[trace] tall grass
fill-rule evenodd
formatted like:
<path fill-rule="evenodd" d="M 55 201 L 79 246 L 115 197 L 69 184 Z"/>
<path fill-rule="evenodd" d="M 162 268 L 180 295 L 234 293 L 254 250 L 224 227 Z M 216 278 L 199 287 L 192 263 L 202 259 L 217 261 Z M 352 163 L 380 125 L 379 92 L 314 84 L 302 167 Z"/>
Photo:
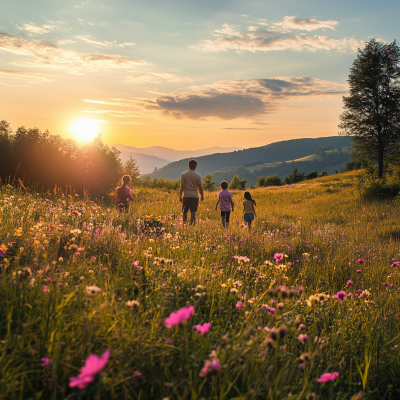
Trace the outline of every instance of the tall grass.
<path fill-rule="evenodd" d="M 4 257 L 0 257 L 0 399 L 313 399 L 348 399 L 362 390 L 367 399 L 397 399 L 400 391 L 399 323 L 398 319 L 399 273 L 393 263 L 399 259 L 400 209 L 389 201 L 370 202 L 357 197 L 355 172 L 285 187 L 252 190 L 257 203 L 258 218 L 250 235 L 243 223 L 241 213 L 242 192 L 233 192 L 237 206 L 229 229 L 222 229 L 218 211 L 214 211 L 217 193 L 208 193 L 199 208 L 195 227 L 182 227 L 178 193 L 147 189 L 138 190 L 128 215 L 119 215 L 112 205 L 97 205 L 77 196 L 63 196 L 61 192 L 37 194 L 9 186 L 0 188 L 0 243 L 8 247 Z M 89 353 L 101 355 L 109 347 L 112 357 L 97 378 L 83 389 L 69 387 L 69 377 L 77 376 Z M 184 324 L 168 329 L 163 322 L 169 314 L 187 305 L 195 306 L 195 314 Z M 206 378 L 198 376 L 206 361 L 217 357 L 223 367 Z M 339 372 L 339 378 L 322 384 L 316 380 L 325 372 Z M 203 336 L 191 327 L 211 321 L 211 330 Z M 287 334 L 280 339 L 272 328 L 287 327 Z M 348 295 L 343 302 L 331 298 L 340 290 Z M 332 296 L 327 300 L 308 298 L 318 293 Z M 276 264 L 275 253 L 285 253 L 284 262 Z M 101 289 L 91 295 L 86 288 L 92 285 Z M 128 307 L 126 301 L 137 300 L 139 307 Z M 51 360 L 50 366 L 42 366 L 42 357 Z M 297 338 L 304 333 L 310 340 L 302 342 Z M 276 308 L 273 315 L 264 306 Z M 292 293 L 302 285 L 304 292 Z M 137 259 L 142 269 L 133 266 Z"/>

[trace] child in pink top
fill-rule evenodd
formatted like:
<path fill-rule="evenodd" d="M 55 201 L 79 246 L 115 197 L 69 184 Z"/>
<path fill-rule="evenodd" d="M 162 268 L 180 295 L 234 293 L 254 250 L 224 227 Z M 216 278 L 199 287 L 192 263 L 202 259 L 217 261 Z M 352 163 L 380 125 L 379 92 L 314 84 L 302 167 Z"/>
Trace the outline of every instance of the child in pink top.
<path fill-rule="evenodd" d="M 131 189 L 127 186 L 131 181 L 131 177 L 127 175 L 123 176 L 123 182 L 122 186 L 117 188 L 116 191 L 116 204 L 119 208 L 120 212 L 126 212 L 129 208 L 130 201 L 133 201 Z"/>
<path fill-rule="evenodd" d="M 215 210 L 217 210 L 218 204 L 221 211 L 221 216 L 222 224 L 224 228 L 229 226 L 231 207 L 233 213 L 234 209 L 234 203 L 232 199 L 233 197 L 232 193 L 227 190 L 228 188 L 228 182 L 224 181 L 223 180 L 220 184 L 222 190 L 219 193 L 219 198 L 215 208 Z"/>

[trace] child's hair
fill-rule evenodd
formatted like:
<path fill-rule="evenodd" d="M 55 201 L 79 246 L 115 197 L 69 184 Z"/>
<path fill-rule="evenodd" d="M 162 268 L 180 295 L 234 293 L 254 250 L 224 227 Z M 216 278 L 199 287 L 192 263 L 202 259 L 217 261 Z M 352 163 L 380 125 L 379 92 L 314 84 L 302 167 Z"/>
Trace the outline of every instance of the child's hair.
<path fill-rule="evenodd" d="M 254 205 L 256 205 L 256 203 L 254 199 L 252 197 L 250 193 L 251 192 L 246 191 L 244 194 L 244 197 L 246 200 L 253 201 Z"/>
<path fill-rule="evenodd" d="M 125 188 L 127 184 L 131 181 L 131 177 L 128 175 L 124 175 L 122 179 L 123 183 L 121 187 L 119 187 L 117 191 L 117 195 L 118 199 L 126 201 L 126 195 Z"/>
<path fill-rule="evenodd" d="M 220 185 L 223 190 L 227 190 L 228 188 L 228 182 L 226 181 L 221 181 Z"/>

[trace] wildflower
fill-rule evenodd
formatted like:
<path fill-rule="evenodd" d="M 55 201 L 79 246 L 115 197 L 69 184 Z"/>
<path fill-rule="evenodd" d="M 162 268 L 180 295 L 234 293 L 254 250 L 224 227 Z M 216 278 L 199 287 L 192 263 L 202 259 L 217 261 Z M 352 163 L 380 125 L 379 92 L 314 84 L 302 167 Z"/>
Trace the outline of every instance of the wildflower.
<path fill-rule="evenodd" d="M 337 294 L 332 296 L 332 298 L 337 300 L 340 301 L 344 301 L 346 298 L 346 293 L 343 291 L 339 291 Z"/>
<path fill-rule="evenodd" d="M 135 308 L 139 308 L 140 304 L 138 301 L 134 300 L 129 300 L 131 301 L 127 301 L 125 304 L 129 307 L 133 309 Z"/>
<path fill-rule="evenodd" d="M 0 246 L 0 257 L 4 257 L 6 250 L 7 252 L 7 247 L 3 244 L 1 245 Z"/>
<path fill-rule="evenodd" d="M 353 286 L 353 281 L 352 280 L 348 280 L 347 283 L 347 287 Z"/>
<path fill-rule="evenodd" d="M 275 314 L 276 310 L 275 308 L 266 306 L 266 305 L 261 306 L 265 308 L 265 309 L 270 315 Z"/>
<path fill-rule="evenodd" d="M 296 330 L 301 331 L 305 331 L 306 327 L 304 324 L 299 324 L 298 329 Z"/>
<path fill-rule="evenodd" d="M 274 256 L 274 258 L 277 264 L 281 263 L 283 261 L 284 255 L 283 253 L 275 253 Z"/>
<path fill-rule="evenodd" d="M 282 312 L 284 307 L 283 303 L 279 303 L 278 306 L 279 311 L 281 311 Z"/>
<path fill-rule="evenodd" d="M 139 265 L 139 261 L 135 261 L 133 264 L 133 266 L 141 270 L 144 268 L 140 266 Z"/>
<path fill-rule="evenodd" d="M 93 382 L 96 377 L 105 366 L 107 363 L 111 354 L 110 349 L 107 349 L 100 358 L 94 354 L 90 354 L 86 360 L 84 365 L 81 369 L 81 373 L 76 377 L 71 377 L 69 385 L 70 387 L 74 387 L 78 386 L 81 389 L 85 388 L 89 382 Z"/>
<path fill-rule="evenodd" d="M 392 268 L 394 268 L 400 266 L 400 262 L 395 262 L 389 266 Z M 1 257 L 1 253 L 0 255 Z"/>
<path fill-rule="evenodd" d="M 188 320 L 194 313 L 194 306 L 187 306 L 189 307 L 184 307 L 177 311 L 170 314 L 168 318 L 165 319 L 165 324 L 168 329 L 169 329 L 173 326 L 177 325 L 181 325 L 183 322 Z"/>
<path fill-rule="evenodd" d="M 136 377 L 140 377 L 142 375 L 141 372 L 136 370 L 135 372 L 134 370 L 134 376 Z"/>
<path fill-rule="evenodd" d="M 334 381 L 339 375 L 339 373 L 338 372 L 335 372 L 331 373 L 325 373 L 321 375 L 321 376 L 317 381 L 321 383 L 325 383 L 330 381 Z"/>
<path fill-rule="evenodd" d="M 63 262 L 63 258 L 61 257 L 59 257 L 58 261 L 61 262 Z"/>
<path fill-rule="evenodd" d="M 46 293 L 48 292 L 48 287 L 47 286 L 43 286 L 43 290 L 45 294 Z"/>
<path fill-rule="evenodd" d="M 364 260 L 360 259 L 359 258 L 357 262 L 360 264 L 364 264 Z"/>
<path fill-rule="evenodd" d="M 172 344 L 173 342 L 173 340 L 169 338 L 166 339 L 166 344 Z"/>
<path fill-rule="evenodd" d="M 42 362 L 41 366 L 44 368 L 47 367 L 49 367 L 52 362 L 50 359 L 46 358 L 42 358 L 41 360 Z"/>
<path fill-rule="evenodd" d="M 357 274 L 361 274 L 363 272 L 360 270 L 356 270 L 356 271 Z"/>
<path fill-rule="evenodd" d="M 212 359 L 214 360 L 206 360 L 204 366 L 199 374 L 200 377 L 206 377 L 215 373 L 219 371 L 221 368 L 220 360 L 217 358 Z"/>
<path fill-rule="evenodd" d="M 298 295 L 299 295 L 303 292 L 304 288 L 301 284 L 300 286 L 297 287 L 297 289 L 295 289 L 295 294 Z"/>
<path fill-rule="evenodd" d="M 243 303 L 240 301 L 239 300 L 236 304 L 236 308 L 242 308 L 243 307 Z"/>
<path fill-rule="evenodd" d="M 306 369 L 306 365 L 305 364 L 301 364 L 297 367 L 302 371 L 304 371 Z"/>
<path fill-rule="evenodd" d="M 202 325 L 197 325 L 193 326 L 193 330 L 194 329 L 201 333 L 202 337 L 206 332 L 207 334 L 211 327 L 211 323 L 205 323 Z"/>
<path fill-rule="evenodd" d="M 86 290 L 89 295 L 94 295 L 100 291 L 102 290 L 96 286 L 86 286 Z"/>
<path fill-rule="evenodd" d="M 304 345 L 309 339 L 309 337 L 305 334 L 301 334 L 298 336 L 298 340 L 300 340 Z"/>
<path fill-rule="evenodd" d="M 234 288 L 230 289 L 230 292 L 233 293 L 237 293 L 238 291 L 238 289 Z"/>
<path fill-rule="evenodd" d="M 300 360 L 304 362 L 306 362 L 310 361 L 312 357 L 311 356 L 311 355 L 307 353 L 303 353 L 300 357 Z"/>

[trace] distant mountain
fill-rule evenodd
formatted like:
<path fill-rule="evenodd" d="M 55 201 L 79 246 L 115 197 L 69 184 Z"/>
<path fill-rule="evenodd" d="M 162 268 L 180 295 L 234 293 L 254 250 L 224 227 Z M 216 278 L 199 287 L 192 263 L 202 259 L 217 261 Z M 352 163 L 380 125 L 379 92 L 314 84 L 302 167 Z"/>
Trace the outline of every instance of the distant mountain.
<path fill-rule="evenodd" d="M 159 146 L 155 146 L 144 148 L 140 148 L 118 144 L 113 145 L 122 153 L 138 153 L 146 155 L 154 156 L 169 162 L 177 161 L 185 158 L 198 157 L 212 154 L 217 153 L 225 153 L 243 149 L 239 147 L 213 147 L 195 150 L 176 150 Z"/>
<path fill-rule="evenodd" d="M 120 158 L 122 162 L 126 161 L 131 157 L 137 161 L 139 168 L 141 174 L 150 174 L 154 172 L 155 168 L 161 168 L 169 163 L 169 161 L 154 156 L 138 153 L 125 151 L 121 151 Z"/>
<path fill-rule="evenodd" d="M 265 146 L 241 150 L 228 153 L 213 154 L 201 157 L 196 157 L 198 164 L 197 171 L 203 176 L 217 171 L 221 173 L 225 170 L 232 171 L 247 164 L 257 162 L 263 163 L 280 162 L 285 162 L 288 160 L 295 160 L 312 155 L 318 150 L 323 147 L 330 146 L 334 148 L 342 148 L 352 146 L 352 142 L 350 138 L 335 136 L 329 137 L 296 139 L 272 143 Z M 151 178 L 160 178 L 172 180 L 178 179 L 183 171 L 187 170 L 189 157 L 169 164 L 153 173 Z"/>

